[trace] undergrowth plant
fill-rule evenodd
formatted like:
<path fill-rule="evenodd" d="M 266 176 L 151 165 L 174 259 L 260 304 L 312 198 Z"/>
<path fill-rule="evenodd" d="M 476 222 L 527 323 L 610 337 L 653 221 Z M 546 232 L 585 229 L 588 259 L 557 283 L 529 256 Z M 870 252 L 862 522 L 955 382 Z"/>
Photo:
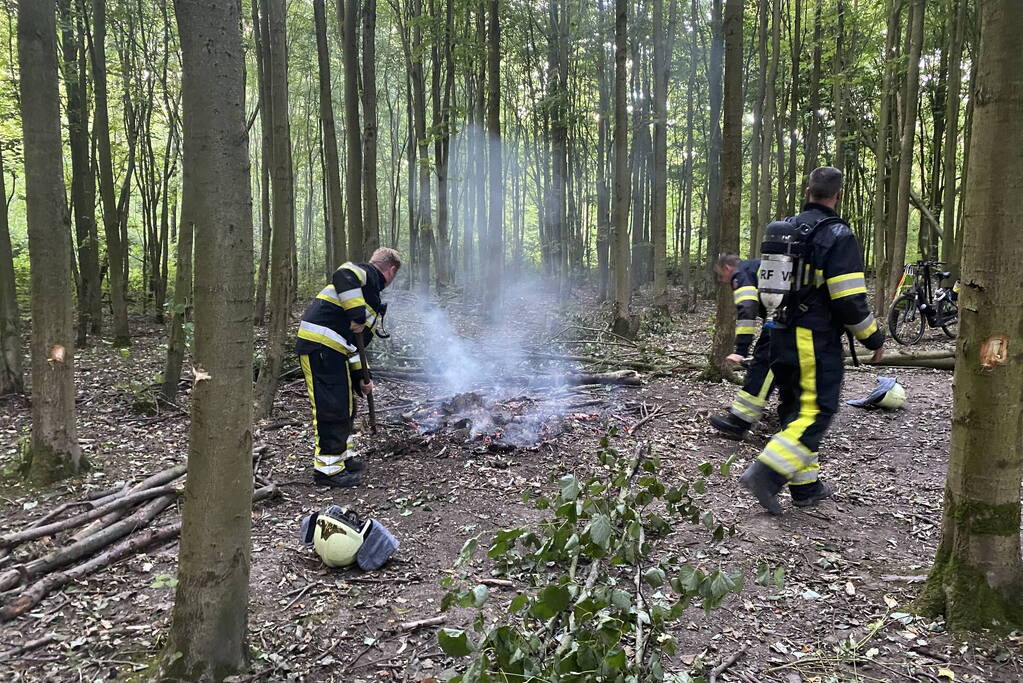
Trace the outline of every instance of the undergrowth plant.
<path fill-rule="evenodd" d="M 557 494 L 536 499 L 536 506 L 552 514 L 540 523 L 497 531 L 486 553 L 498 574 L 527 586 L 507 604 L 486 609 L 490 596 L 487 586 L 473 583 L 467 566 L 479 549 L 479 536 L 466 542 L 455 564 L 456 574 L 446 580 L 442 609 L 458 606 L 478 609 L 470 630 L 442 629 L 437 636 L 444 652 L 460 661 L 443 676 L 453 683 L 597 682 L 625 683 L 697 681 L 687 674 L 665 672 L 665 659 L 676 652 L 677 644 L 669 629 L 694 602 L 710 612 L 729 594 L 741 591 L 742 573 L 718 569 L 708 571 L 673 556 L 655 557 L 656 542 L 672 531 L 672 521 L 683 520 L 704 525 L 715 540 L 734 534 L 700 506 L 693 496 L 706 491 L 706 479 L 715 469 L 705 462 L 694 479 L 666 488 L 658 474 L 661 462 L 641 443 L 630 458 L 611 446 L 614 430 L 600 442 L 598 473 L 582 482 L 572 473 L 561 478 Z M 727 475 L 732 460 L 720 465 L 720 472 Z"/>

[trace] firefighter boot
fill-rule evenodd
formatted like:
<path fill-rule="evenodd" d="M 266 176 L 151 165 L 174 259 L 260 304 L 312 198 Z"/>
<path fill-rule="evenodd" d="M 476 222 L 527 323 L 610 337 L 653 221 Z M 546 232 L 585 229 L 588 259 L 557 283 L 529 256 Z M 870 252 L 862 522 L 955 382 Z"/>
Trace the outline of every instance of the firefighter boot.
<path fill-rule="evenodd" d="M 315 485 L 322 486 L 343 488 L 359 486 L 361 479 L 361 473 L 344 470 L 333 475 L 327 475 L 315 469 L 313 479 Z"/>
<path fill-rule="evenodd" d="M 808 507 L 816 505 L 820 501 L 830 498 L 833 494 L 833 490 L 831 486 L 825 482 L 819 480 L 815 483 L 795 486 L 790 486 L 790 492 L 792 496 L 793 505 L 800 507 Z"/>
<path fill-rule="evenodd" d="M 748 432 L 750 427 L 749 423 L 737 417 L 730 412 L 726 412 L 716 415 L 712 415 L 709 420 L 710 424 L 714 428 L 725 437 L 739 441 L 743 440 Z"/>
<path fill-rule="evenodd" d="M 755 496 L 760 504 L 772 515 L 782 515 L 782 509 L 777 497 L 778 493 L 785 484 L 785 478 L 758 460 L 754 460 L 739 478 L 740 483 Z"/>

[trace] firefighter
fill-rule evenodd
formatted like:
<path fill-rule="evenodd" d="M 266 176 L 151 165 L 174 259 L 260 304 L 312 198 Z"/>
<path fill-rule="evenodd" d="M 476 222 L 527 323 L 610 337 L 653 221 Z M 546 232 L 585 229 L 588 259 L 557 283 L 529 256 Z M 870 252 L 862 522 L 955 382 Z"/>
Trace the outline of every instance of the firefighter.
<path fill-rule="evenodd" d="M 710 417 L 710 424 L 724 436 L 741 441 L 752 426 L 761 419 L 768 398 L 773 388 L 773 374 L 770 369 L 770 328 L 765 327 L 757 340 L 742 388 L 738 391 L 728 412 Z M 737 312 L 735 352 L 726 357 L 726 363 L 733 366 L 743 362 L 750 350 L 757 328 L 757 319 L 765 316 L 764 308 L 759 301 L 757 291 L 757 271 L 760 265 L 760 259 L 740 260 L 736 254 L 723 254 L 714 268 L 721 283 L 730 283 Z"/>
<path fill-rule="evenodd" d="M 365 396 L 373 391 L 373 383 L 365 380 L 356 343 L 356 335 L 362 335 L 367 346 L 386 309 L 380 298 L 381 291 L 393 281 L 401 265 L 400 257 L 394 249 L 383 248 L 375 250 L 368 264 L 345 263 L 334 272 L 331 283 L 322 290 L 303 313 L 294 350 L 299 356 L 311 405 L 315 440 L 313 480 L 316 485 L 338 487 L 358 486 L 364 465 L 355 453 L 354 419 L 356 411 L 354 393 Z"/>
<path fill-rule="evenodd" d="M 771 332 L 771 367 L 779 394 L 782 427 L 740 477 L 740 481 L 771 514 L 782 514 L 777 495 L 787 483 L 795 506 L 807 507 L 831 496 L 833 488 L 819 479 L 818 450 L 822 438 L 837 410 L 843 375 L 843 337 L 847 332 L 874 353 L 872 362 L 881 360 L 884 337 L 869 309 L 860 247 L 848 224 L 834 212 L 842 191 L 842 172 L 832 167 L 819 167 L 810 174 L 806 202 L 800 215 L 768 226 L 764 246 L 766 255 L 773 229 L 781 236 L 788 227 L 805 259 L 797 275 L 790 277 L 786 285 L 791 293 L 776 327 Z M 775 272 L 769 272 L 765 255 L 758 277 L 761 300 L 767 302 L 765 296 Z"/>

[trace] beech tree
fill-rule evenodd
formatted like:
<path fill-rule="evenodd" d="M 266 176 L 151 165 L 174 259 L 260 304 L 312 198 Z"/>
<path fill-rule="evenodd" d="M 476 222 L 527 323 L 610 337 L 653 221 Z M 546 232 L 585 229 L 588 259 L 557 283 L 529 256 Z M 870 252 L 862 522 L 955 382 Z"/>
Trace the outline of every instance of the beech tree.
<path fill-rule="evenodd" d="M 195 385 L 193 389 L 187 479 L 184 497 L 178 571 L 172 624 L 161 660 L 161 676 L 190 680 L 220 680 L 245 668 L 250 554 L 252 475 L 252 400 L 253 314 L 252 212 L 245 111 L 244 62 L 240 30 L 240 4 L 235 0 L 174 0 L 182 51 L 185 186 L 183 199 L 195 230 Z"/>

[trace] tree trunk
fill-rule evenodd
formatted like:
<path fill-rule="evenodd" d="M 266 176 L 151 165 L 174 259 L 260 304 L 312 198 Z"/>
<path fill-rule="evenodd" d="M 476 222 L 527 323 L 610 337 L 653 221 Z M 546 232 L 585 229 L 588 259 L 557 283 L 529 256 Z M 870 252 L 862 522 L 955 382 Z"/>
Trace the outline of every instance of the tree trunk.
<path fill-rule="evenodd" d="M 106 54 L 105 49 L 106 23 L 106 0 L 93 0 L 93 17 L 92 60 L 95 105 L 94 130 L 98 155 L 99 175 L 107 253 L 108 277 L 113 315 L 113 346 L 124 347 L 131 345 L 127 308 L 124 248 L 121 237 L 119 213 L 115 196 L 108 111 Z"/>
<path fill-rule="evenodd" d="M 256 416 L 263 419 L 270 415 L 278 383 L 290 319 L 289 311 L 293 293 L 293 274 L 295 245 L 294 180 L 291 150 L 288 81 L 288 65 L 285 0 L 268 0 L 269 7 L 270 99 L 273 145 L 272 194 L 273 228 L 270 299 L 271 324 L 268 333 L 268 344 L 265 357 L 260 368 L 256 389 Z"/>
<path fill-rule="evenodd" d="M 793 11 L 794 15 L 794 26 L 790 37 L 791 49 L 791 59 L 790 110 L 787 133 L 789 141 L 788 180 L 781 184 L 786 198 L 785 206 L 778 206 L 778 216 L 795 215 L 797 200 L 800 194 L 797 177 L 797 147 L 798 137 L 796 133 L 799 127 L 800 81 L 800 70 L 802 38 L 802 19 L 803 9 L 802 0 L 795 0 Z"/>
<path fill-rule="evenodd" d="M 79 346 L 85 345 L 88 333 L 102 326 L 101 292 L 95 222 L 94 192 L 89 191 L 93 183 L 93 170 L 90 163 L 89 146 L 86 74 L 79 69 L 84 51 L 82 33 L 76 30 L 76 17 L 72 14 L 71 0 L 60 0 L 63 69 L 67 102 L 68 135 L 72 169 L 71 200 L 74 213 L 78 255 L 78 269 L 81 285 L 79 290 L 77 342 Z"/>
<path fill-rule="evenodd" d="M 606 50 L 599 40 L 597 58 L 597 85 L 599 93 L 597 167 L 596 173 L 597 179 L 597 236 L 596 241 L 598 280 L 598 298 L 602 303 L 608 299 L 610 279 L 610 267 L 609 256 L 611 227 L 610 222 L 610 192 L 607 175 L 608 120 L 610 116 L 610 85 L 607 75 L 607 67 Z M 603 30 L 603 21 L 601 17 L 601 26 Z"/>
<path fill-rule="evenodd" d="M 221 680 L 245 668 L 252 495 L 252 430 L 253 287 L 251 198 L 244 98 L 244 53 L 240 32 L 240 3 L 235 0 L 174 0 L 182 53 L 185 181 L 183 201 L 195 225 L 195 353 L 196 379 L 192 395 L 192 415 L 175 600 L 171 629 L 161 658 L 164 677 L 191 680 Z"/>
<path fill-rule="evenodd" d="M 707 261 L 708 275 L 712 278 L 711 269 L 720 251 L 720 204 L 721 184 L 720 180 L 721 128 L 720 122 L 722 98 L 722 61 L 724 52 L 722 18 L 722 0 L 712 0 L 711 31 L 712 35 L 709 62 L 709 100 L 710 106 L 709 137 L 707 164 L 707 198 L 708 202 L 707 231 Z"/>
<path fill-rule="evenodd" d="M 364 231 L 362 195 L 363 167 L 361 128 L 359 117 L 359 69 L 358 54 L 359 38 L 358 34 L 359 0 L 337 0 L 339 24 L 342 28 L 341 34 L 344 78 L 344 99 L 346 138 L 346 187 L 347 201 L 348 259 L 358 261 L 364 259 Z"/>
<path fill-rule="evenodd" d="M 347 245 L 345 234 L 345 221 L 343 211 L 343 200 L 340 181 L 339 162 L 336 128 L 333 110 L 331 86 L 330 58 L 327 43 L 327 34 L 325 12 L 325 0 L 314 0 L 314 16 L 316 31 L 319 83 L 319 109 L 322 131 L 327 199 L 327 232 L 329 236 L 328 269 L 331 273 L 346 261 Z"/>
<path fill-rule="evenodd" d="M 363 165 L 362 170 L 364 183 L 363 240 L 362 256 L 367 260 L 380 245 L 377 176 L 377 105 L 375 50 L 376 16 L 377 18 L 376 0 L 365 0 L 362 8 L 363 18 L 363 53 L 362 96 L 364 129 L 363 134 Z"/>
<path fill-rule="evenodd" d="M 846 163 L 845 158 L 846 115 L 845 100 L 845 0 L 837 0 L 836 12 L 837 32 L 832 70 L 833 78 L 833 109 L 835 122 L 834 127 L 835 149 L 832 166 L 844 172 Z M 836 206 L 836 210 L 840 210 L 840 206 Z"/>
<path fill-rule="evenodd" d="M 742 203 L 742 111 L 743 107 L 742 84 L 743 57 L 742 52 L 742 0 L 726 0 L 724 20 L 725 52 L 723 123 L 721 220 L 721 248 L 723 252 L 737 253 L 739 245 L 739 228 Z M 718 289 L 715 329 L 706 377 L 719 378 L 728 374 L 723 360 L 734 349 L 735 331 L 735 306 L 731 287 L 719 284 Z"/>
<path fill-rule="evenodd" d="M 1023 187 L 1020 177 L 1003 171 L 1023 163 L 1023 131 L 1018 124 L 1023 112 L 1023 54 L 1019 49 L 1019 27 L 1023 25 L 1023 5 L 1013 0 L 994 0 L 979 4 L 981 31 L 969 179 L 966 186 L 965 229 L 959 339 L 957 346 L 951 451 L 947 479 L 941 542 L 918 607 L 928 614 L 943 614 L 948 628 L 955 631 L 995 628 L 1002 631 L 1023 627 L 1023 565 L 1020 553 L 1020 487 L 1023 475 L 1023 365 L 1023 307 L 1023 284 L 1018 275 L 1023 252 L 1023 222 L 1013 204 Z"/>
<path fill-rule="evenodd" d="M 760 233 L 764 226 L 764 218 L 760 211 L 760 178 L 764 136 L 763 116 L 766 105 L 768 55 L 767 40 L 769 21 L 769 0 L 757 0 L 757 14 L 758 34 L 757 51 L 759 67 L 757 73 L 756 100 L 751 142 L 751 174 L 749 207 L 750 213 L 750 257 L 755 258 L 759 256 L 761 248 L 760 241 Z"/>
<path fill-rule="evenodd" d="M 663 0 L 654 0 L 654 128 L 653 145 L 654 149 L 651 209 L 651 226 L 653 249 L 653 288 L 654 304 L 657 309 L 667 313 L 668 307 L 667 274 L 666 269 L 667 231 L 667 124 L 668 120 L 667 97 L 672 41 L 665 34 Z M 676 12 L 676 0 L 672 0 L 669 11 L 670 18 L 668 35 L 673 34 Z M 741 163 L 740 157 L 736 162 Z"/>
<path fill-rule="evenodd" d="M 503 157 L 500 120 L 501 100 L 501 76 L 500 72 L 501 50 L 500 0 L 488 0 L 487 76 L 488 92 L 486 117 L 487 121 L 488 154 L 489 210 L 487 233 L 487 264 L 484 291 L 484 306 L 488 316 L 495 316 L 499 307 L 504 267 L 504 188 Z"/>
<path fill-rule="evenodd" d="M 894 292 L 902 273 L 902 268 L 906 255 L 910 196 L 912 181 L 913 146 L 917 121 L 917 111 L 919 84 L 919 64 L 923 40 L 923 25 L 925 0 L 911 0 L 911 19 L 908 26 L 910 43 L 905 89 L 899 162 L 898 198 L 895 228 L 891 250 L 890 269 L 885 293 L 890 294 Z"/>
<path fill-rule="evenodd" d="M 874 312 L 882 320 L 888 304 L 889 295 L 886 290 L 893 265 L 887 257 L 886 239 L 888 232 L 890 208 L 886 201 L 890 167 L 889 148 L 892 125 L 890 114 L 893 108 L 894 94 L 893 88 L 896 44 L 899 19 L 899 0 L 888 0 L 888 25 L 886 34 L 881 91 L 881 99 L 875 151 L 875 177 L 873 215 L 875 242 L 874 251 L 875 285 Z"/>
<path fill-rule="evenodd" d="M 772 177 L 772 161 L 773 157 L 775 120 L 777 112 L 777 94 L 776 83 L 778 79 L 780 48 L 780 0 L 771 0 L 771 53 L 766 80 L 766 86 L 762 127 L 760 185 L 758 196 L 760 207 L 758 212 L 759 220 L 755 223 L 758 241 L 765 226 L 772 218 L 771 209 L 774 183 L 780 183 L 782 168 L 778 170 L 777 178 Z"/>
<path fill-rule="evenodd" d="M 270 92 L 268 18 L 265 3 L 260 0 L 252 0 L 252 15 L 260 107 L 260 162 L 260 246 L 254 319 L 256 325 L 262 326 L 265 322 L 271 240 L 272 232 L 270 187 L 270 171 L 273 161 Z M 258 8 L 262 2 L 262 13 Z"/>
<path fill-rule="evenodd" d="M 20 326 L 20 318 L 16 292 L 16 282 L 10 238 L 8 214 L 8 197 L 6 187 L 6 171 L 3 158 L 3 146 L 0 144 L 0 222 L 0 396 L 12 393 L 24 393 L 24 387 Z"/>
<path fill-rule="evenodd" d="M 614 233 L 613 268 L 614 295 L 612 313 L 612 328 L 618 334 L 627 336 L 631 333 L 630 314 L 631 292 L 629 266 L 628 222 L 630 198 L 628 156 L 628 116 L 627 107 L 628 89 L 626 63 L 627 57 L 627 0 L 615 0 L 615 64 L 614 105 L 615 113 L 613 137 L 614 169 L 614 191 L 612 213 L 612 224 Z"/>
<path fill-rule="evenodd" d="M 26 202 L 31 276 L 31 308 L 33 327 L 31 337 L 32 378 L 32 414 L 29 479 L 36 485 L 45 485 L 75 474 L 85 465 L 77 440 L 74 395 L 74 333 L 72 320 L 70 219 L 66 203 L 62 158 L 59 87 L 57 74 L 55 5 L 54 1 L 20 0 L 17 23 Z"/>
<path fill-rule="evenodd" d="M 805 152 L 804 177 L 808 177 L 810 172 L 819 166 L 819 146 L 821 123 L 821 117 L 819 111 L 821 107 L 820 96 L 820 85 L 822 61 L 822 42 L 821 9 L 822 0 L 815 0 L 814 16 L 812 68 L 809 89 L 808 121 Z"/>
<path fill-rule="evenodd" d="M 943 150 L 944 180 L 942 207 L 942 223 L 944 234 L 941 243 L 941 259 L 951 266 L 955 264 L 955 246 L 956 240 L 955 217 L 958 143 L 959 139 L 959 121 L 962 73 L 962 53 L 966 20 L 967 0 L 952 0 L 951 7 L 954 11 L 950 46 L 948 88 L 945 113 L 946 131 Z M 953 277 L 958 277 L 958 269 L 954 269 Z"/>
<path fill-rule="evenodd" d="M 187 337 L 184 326 L 186 321 L 190 319 L 192 295 L 193 241 L 194 223 L 187 206 L 183 204 L 178 243 L 178 249 L 171 323 L 169 335 L 167 356 L 161 392 L 161 396 L 168 402 L 174 402 L 181 375 L 184 357 L 187 349 Z"/>

